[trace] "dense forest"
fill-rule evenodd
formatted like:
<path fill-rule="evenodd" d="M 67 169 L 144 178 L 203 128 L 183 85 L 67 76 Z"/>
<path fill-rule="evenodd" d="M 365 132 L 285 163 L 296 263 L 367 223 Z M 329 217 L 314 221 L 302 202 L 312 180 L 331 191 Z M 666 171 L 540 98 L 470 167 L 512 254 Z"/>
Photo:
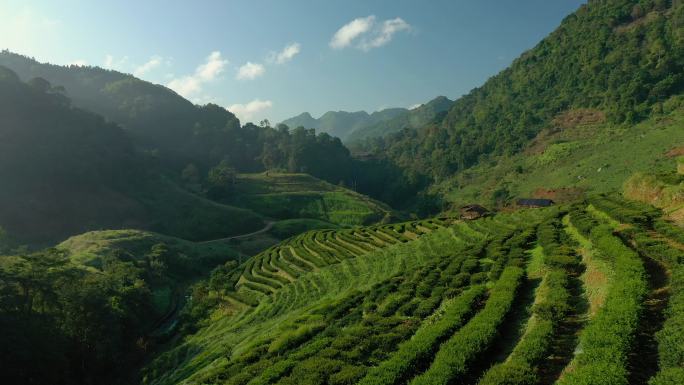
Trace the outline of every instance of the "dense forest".
<path fill-rule="evenodd" d="M 266 121 L 261 125 L 248 123 L 243 126 L 226 109 L 213 105 L 198 107 L 205 122 L 221 129 L 201 139 L 206 144 L 197 144 L 202 156 L 186 158 L 163 152 L 163 143 L 153 151 L 139 142 L 135 132 L 120 126 L 98 115 L 73 106 L 67 90 L 61 86 L 54 86 L 44 78 L 33 78 L 24 82 L 11 70 L 0 66 L 2 73 L 0 81 L 1 117 L 5 123 L 0 130 L 3 136 L 0 173 L 7 186 L 0 194 L 0 204 L 3 208 L 0 223 L 10 234 L 26 241 L 47 241 L 93 229 L 130 227 L 149 228 L 192 239 L 187 225 L 173 223 L 188 220 L 187 215 L 168 214 L 160 199 L 198 200 L 189 196 L 172 198 L 168 195 L 174 189 L 166 180 L 176 181 L 178 185 L 199 184 L 209 199 L 224 201 L 230 189 L 231 175 L 240 172 L 258 172 L 268 170 L 307 173 L 332 183 L 345 185 L 397 205 L 417 191 L 421 182 L 406 183 L 402 172 L 384 161 L 354 159 L 338 138 L 299 127 L 292 130 L 282 124 L 273 129 Z M 252 226 L 254 221 L 244 213 L 226 211 L 227 218 L 218 221 L 233 220 L 239 215 Z M 211 236 L 227 229 L 227 222 L 223 227 L 209 228 L 198 238 Z M 163 216 L 168 223 L 156 223 Z M 396 185 L 396 189 L 386 189 L 386 185 Z M 172 139 L 160 133 L 160 138 Z M 179 145 L 187 141 L 176 139 Z"/>
<path fill-rule="evenodd" d="M 406 130 L 380 140 L 373 141 L 368 150 L 381 154 L 403 169 L 438 180 L 463 170 L 490 156 L 520 152 L 531 139 L 552 123 L 554 117 L 565 111 L 580 108 L 594 108 L 603 111 L 611 122 L 631 124 L 668 109 L 678 100 L 669 98 L 682 92 L 684 85 L 684 5 L 666 0 L 618 1 L 592 0 L 564 20 L 557 30 L 519 58 L 508 68 L 455 102 L 443 120 L 417 130 Z"/>
<path fill-rule="evenodd" d="M 237 172 L 258 172 L 270 169 L 279 169 L 291 172 L 305 172 L 335 184 L 342 183 L 391 204 L 408 207 L 422 202 L 412 198 L 418 190 L 424 187 L 422 179 L 412 178 L 386 161 L 377 159 L 355 160 L 339 139 L 323 132 L 316 134 L 316 130 L 280 125 L 273 126 L 266 120 L 257 125 L 250 123 L 242 124 L 233 114 L 221 107 L 213 104 L 201 106 L 194 105 L 167 88 L 137 79 L 130 75 L 95 67 L 61 66 L 40 63 L 30 58 L 5 51 L 0 54 L 0 64 L 16 72 L 24 82 L 40 76 L 62 90 L 75 106 L 92 111 L 121 126 L 138 149 L 152 157 L 169 173 L 178 176 L 191 164 L 204 176 L 212 168 L 221 163 L 232 168 Z M 387 190 L 389 180 L 395 192 Z M 383 178 L 384 174 L 392 174 L 393 178 Z"/>

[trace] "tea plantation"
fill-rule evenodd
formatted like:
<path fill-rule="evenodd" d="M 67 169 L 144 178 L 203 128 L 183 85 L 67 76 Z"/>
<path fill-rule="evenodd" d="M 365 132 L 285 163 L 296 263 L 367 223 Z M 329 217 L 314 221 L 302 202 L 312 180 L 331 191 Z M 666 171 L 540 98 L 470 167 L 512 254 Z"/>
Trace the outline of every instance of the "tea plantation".
<path fill-rule="evenodd" d="M 187 311 L 185 334 L 145 368 L 143 380 L 149 384 L 474 384 L 675 384 L 684 382 L 684 307 L 684 231 L 663 219 L 659 210 L 615 196 L 595 196 L 574 205 L 517 211 L 471 221 L 445 217 L 403 223 L 337 230 L 317 230 L 300 234 L 266 250 L 233 269 L 217 269 L 209 280 L 195 288 Z"/>

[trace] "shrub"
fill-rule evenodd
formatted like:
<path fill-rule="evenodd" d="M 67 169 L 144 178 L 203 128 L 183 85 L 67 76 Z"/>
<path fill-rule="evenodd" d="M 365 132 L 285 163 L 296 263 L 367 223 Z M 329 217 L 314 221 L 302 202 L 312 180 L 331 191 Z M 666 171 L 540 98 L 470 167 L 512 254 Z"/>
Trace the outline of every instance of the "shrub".
<path fill-rule="evenodd" d="M 590 238 L 596 248 L 604 255 L 611 259 L 615 272 L 604 306 L 589 323 L 582 334 L 580 340 L 583 351 L 576 356 L 576 370 L 567 374 L 558 382 L 562 385 L 599 383 L 608 384 L 626 384 L 628 372 L 626 368 L 627 357 L 638 323 L 642 300 L 647 290 L 644 267 L 638 255 L 610 233 L 610 227 L 600 226 L 589 230 Z"/>
<path fill-rule="evenodd" d="M 327 324 L 321 323 L 316 323 L 309 325 L 304 325 L 294 330 L 284 332 L 269 345 L 268 352 L 271 353 L 279 353 L 292 348 L 300 344 L 308 339 L 312 336 L 325 328 Z"/>
<path fill-rule="evenodd" d="M 517 291 L 524 275 L 524 271 L 516 267 L 508 267 L 503 272 L 492 291 L 490 297 L 483 310 L 479 313 L 450 339 L 441 345 L 433 363 L 428 370 L 411 381 L 412 385 L 423 385 L 448 384 L 457 377 L 467 372 L 470 368 L 469 366 L 479 353 L 486 349 L 492 343 L 500 325 L 511 307 Z"/>
<path fill-rule="evenodd" d="M 445 304 L 441 312 L 441 316 L 431 323 L 426 323 L 417 330 L 413 338 L 400 345 L 398 350 L 389 358 L 376 367 L 371 368 L 366 376 L 358 384 L 363 385 L 382 385 L 396 384 L 406 380 L 419 363 L 429 358 L 434 352 L 439 342 L 459 328 L 471 312 L 475 303 L 484 296 L 486 289 L 482 286 L 476 286 L 466 291 L 459 297 Z"/>

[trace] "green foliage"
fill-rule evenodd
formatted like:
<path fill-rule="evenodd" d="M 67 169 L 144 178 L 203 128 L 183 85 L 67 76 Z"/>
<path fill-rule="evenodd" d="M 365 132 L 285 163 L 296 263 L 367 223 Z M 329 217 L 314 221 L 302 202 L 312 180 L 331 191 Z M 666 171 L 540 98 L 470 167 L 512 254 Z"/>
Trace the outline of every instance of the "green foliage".
<path fill-rule="evenodd" d="M 680 384 L 684 382 L 684 368 L 678 367 L 673 367 L 671 368 L 667 368 L 659 372 L 657 376 L 649 381 L 649 385 L 675 385 Z"/>
<path fill-rule="evenodd" d="M 35 254 L 5 257 L 0 262 L 0 323 L 4 331 L 0 337 L 0 359 L 4 364 L 0 377 L 3 383 L 55 383 L 78 384 L 85 380 L 93 382 L 112 381 L 126 375 L 120 371 L 121 365 L 133 365 L 142 355 L 146 341 L 144 334 L 160 314 L 153 311 L 151 292 L 145 281 L 145 270 L 132 263 L 109 257 L 105 259 L 101 270 L 93 272 L 71 263 L 61 251 L 47 250 Z"/>
<path fill-rule="evenodd" d="M 554 125 L 553 119 L 561 112 L 581 108 L 602 109 L 610 122 L 630 124 L 648 117 L 673 95 L 680 93 L 684 84 L 684 79 L 681 75 L 684 64 L 683 43 L 681 30 L 684 5 L 676 3 L 662 9 L 646 1 L 616 0 L 590 2 L 565 19 L 557 29 L 534 48 L 515 60 L 511 66 L 455 102 L 443 121 L 418 130 L 405 130 L 383 141 L 376 142 L 371 148 L 376 154 L 384 154 L 402 168 L 439 180 L 476 164 L 490 155 L 510 155 L 521 151 L 542 129 Z M 631 13 L 637 2 L 648 16 L 633 21 Z"/>
<path fill-rule="evenodd" d="M 537 370 L 539 365 L 548 355 L 554 335 L 558 330 L 558 325 L 571 310 L 568 273 L 575 267 L 577 256 L 573 254 L 564 255 L 569 259 L 575 260 L 575 262 L 562 265 L 549 264 L 549 259 L 547 253 L 557 253 L 567 249 L 559 243 L 562 230 L 557 217 L 558 213 L 554 213 L 548 219 L 541 223 L 537 230 L 539 242 L 542 246 L 544 253 L 544 273 L 541 285 L 537 290 L 537 301 L 533 307 L 532 315 L 528 321 L 526 330 L 511 353 L 505 361 L 490 368 L 479 381 L 478 385 L 508 384 L 512 385 L 535 384 L 539 382 Z"/>
<path fill-rule="evenodd" d="M 645 270 L 638 255 L 622 243 L 619 239 L 612 235 L 612 230 L 609 226 L 601 225 L 588 227 L 591 221 L 586 215 L 572 211 L 571 218 L 573 225 L 588 235 L 595 248 L 611 261 L 615 273 L 604 305 L 586 327 L 580 337 L 581 353 L 576 356 L 575 369 L 560 380 L 560 384 L 578 384 L 593 383 L 597 381 L 610 384 L 627 384 L 627 356 L 637 328 L 643 299 L 647 291 L 646 284 Z"/>
<path fill-rule="evenodd" d="M 270 231 L 277 239 L 285 239 L 302 233 L 308 231 L 322 229 L 334 229 L 338 227 L 337 225 L 327 222 L 315 219 L 289 219 L 276 222 Z"/>
<path fill-rule="evenodd" d="M 208 195 L 215 198 L 220 198 L 224 195 L 229 193 L 235 183 L 236 173 L 235 169 L 231 167 L 229 161 L 223 160 L 216 166 L 209 170 L 207 178 L 210 187 Z"/>
<path fill-rule="evenodd" d="M 354 130 L 343 140 L 348 143 L 353 147 L 366 142 L 371 142 L 376 138 L 381 138 L 400 131 L 404 129 L 419 129 L 431 123 L 442 120 L 454 102 L 443 96 L 440 96 L 432 100 L 413 109 L 398 114 L 388 119 L 384 119 L 358 128 Z"/>
<path fill-rule="evenodd" d="M 459 328 L 466 320 L 468 316 L 473 310 L 475 302 L 484 296 L 485 291 L 483 286 L 475 286 L 453 300 L 445 302 L 431 322 L 421 326 L 410 340 L 400 345 L 396 353 L 376 367 L 372 368 L 359 384 L 364 385 L 392 385 L 407 380 L 420 364 L 434 354 L 439 342 Z"/>
<path fill-rule="evenodd" d="M 340 186 L 336 186 L 324 181 L 305 174 L 296 174 L 275 172 L 270 172 L 256 174 L 239 174 L 234 185 L 232 198 L 229 202 L 234 205 L 245 207 L 272 218 L 284 219 L 293 218 L 309 218 L 345 226 L 371 224 L 376 223 L 383 219 L 391 217 L 393 212 L 387 205 Z M 327 229 L 337 227 L 328 225 Z"/>
<path fill-rule="evenodd" d="M 505 269 L 499 280 L 494 287 L 483 310 L 474 317 L 461 329 L 442 345 L 437 353 L 431 366 L 427 371 L 413 379 L 410 383 L 415 385 L 424 384 L 447 384 L 455 378 L 466 373 L 474 359 L 493 342 L 499 326 L 511 307 L 517 290 L 524 276 L 524 271 L 516 267 L 510 267 Z"/>
<path fill-rule="evenodd" d="M 656 218 L 660 217 L 662 214 L 660 210 L 656 209 L 649 205 L 633 201 L 626 201 L 614 196 L 604 194 L 592 197 L 588 200 L 592 205 L 605 212 L 607 212 L 616 219 L 624 223 L 630 223 L 645 226 L 651 226 Z"/>
<path fill-rule="evenodd" d="M 325 328 L 326 324 L 320 323 L 322 324 L 306 325 L 302 326 L 294 330 L 285 332 L 272 342 L 267 351 L 272 354 L 277 354 L 288 349 L 290 349 L 300 344 L 308 339 L 312 336 Z"/>
<path fill-rule="evenodd" d="M 675 225 L 670 222 L 661 219 L 654 222 L 654 229 L 681 244 L 684 244 L 684 229 Z"/>

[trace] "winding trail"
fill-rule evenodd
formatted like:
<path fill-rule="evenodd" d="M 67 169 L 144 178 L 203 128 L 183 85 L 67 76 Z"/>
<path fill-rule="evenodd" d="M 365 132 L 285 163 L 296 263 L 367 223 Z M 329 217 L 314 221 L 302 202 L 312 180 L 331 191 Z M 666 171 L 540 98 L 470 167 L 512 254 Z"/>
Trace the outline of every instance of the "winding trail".
<path fill-rule="evenodd" d="M 179 311 L 182 309 L 186 301 L 186 290 L 189 285 L 185 285 L 181 287 L 175 288 L 171 299 L 172 303 L 170 309 L 154 323 L 147 335 L 158 338 L 174 328 L 177 321 Z M 205 241 L 195 242 L 198 244 L 205 244 L 217 242 L 223 242 L 238 239 L 244 239 L 267 232 L 272 229 L 276 221 L 268 220 L 264 222 L 265 226 L 259 230 L 250 233 L 227 237 Z"/>
<path fill-rule="evenodd" d="M 198 242 L 196 243 L 202 244 L 206 244 L 216 242 L 221 242 L 233 240 L 238 239 L 243 239 L 247 238 L 267 232 L 272 229 L 276 221 L 269 220 L 264 222 L 266 226 L 261 229 L 250 233 L 233 236 L 215 239 L 206 241 Z"/>

